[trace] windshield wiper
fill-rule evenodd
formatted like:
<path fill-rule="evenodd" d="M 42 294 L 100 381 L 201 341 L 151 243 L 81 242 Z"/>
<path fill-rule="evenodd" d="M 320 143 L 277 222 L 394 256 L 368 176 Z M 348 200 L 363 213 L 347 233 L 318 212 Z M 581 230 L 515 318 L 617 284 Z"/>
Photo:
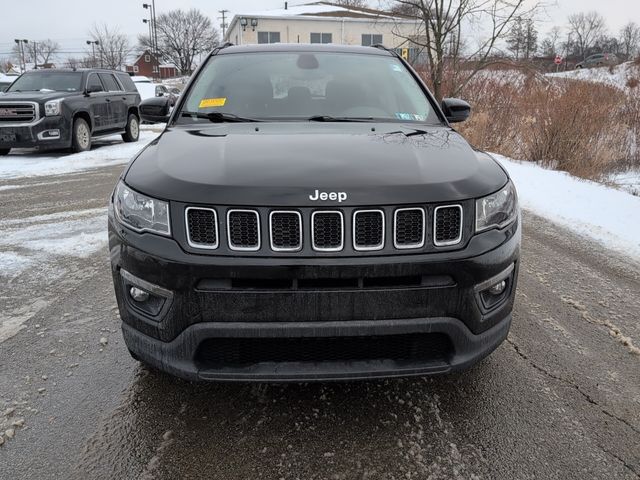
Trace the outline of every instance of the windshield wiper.
<path fill-rule="evenodd" d="M 326 115 L 316 115 L 308 118 L 307 120 L 313 122 L 365 122 L 372 121 L 375 119 L 372 117 L 337 117 Z"/>
<path fill-rule="evenodd" d="M 260 122 L 261 120 L 252 118 L 244 117 L 239 116 L 231 113 L 219 112 L 213 112 L 207 113 L 184 111 L 181 116 L 184 117 L 194 117 L 203 119 L 207 119 L 212 122 L 216 123 L 233 122 Z"/>

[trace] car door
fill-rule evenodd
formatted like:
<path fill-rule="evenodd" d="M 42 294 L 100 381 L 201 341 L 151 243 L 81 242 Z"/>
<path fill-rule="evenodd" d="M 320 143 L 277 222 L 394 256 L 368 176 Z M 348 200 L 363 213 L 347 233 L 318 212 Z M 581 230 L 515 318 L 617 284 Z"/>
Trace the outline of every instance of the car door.
<path fill-rule="evenodd" d="M 127 120 L 127 114 L 126 95 L 119 83 L 111 73 L 98 73 L 99 76 L 107 92 L 109 100 L 108 104 L 109 114 L 109 128 L 124 128 Z"/>
<path fill-rule="evenodd" d="M 109 128 L 109 95 L 104 86 L 97 73 L 92 72 L 87 76 L 86 89 L 88 100 L 88 105 L 93 124 L 93 131 L 98 132 L 103 131 Z"/>

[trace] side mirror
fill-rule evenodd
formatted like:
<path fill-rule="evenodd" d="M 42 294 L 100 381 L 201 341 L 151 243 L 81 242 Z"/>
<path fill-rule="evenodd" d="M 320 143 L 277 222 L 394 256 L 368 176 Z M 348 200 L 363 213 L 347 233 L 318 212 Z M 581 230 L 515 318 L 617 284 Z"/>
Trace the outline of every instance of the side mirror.
<path fill-rule="evenodd" d="M 94 93 L 103 92 L 104 90 L 102 86 L 95 84 L 94 84 L 87 87 L 87 94 Z"/>
<path fill-rule="evenodd" d="M 471 106 L 466 102 L 460 99 L 452 98 L 445 98 L 442 102 L 442 109 L 449 123 L 456 123 L 465 121 L 469 117 L 471 110 Z"/>
<path fill-rule="evenodd" d="M 170 110 L 169 99 L 166 97 L 153 97 L 145 100 L 140 103 L 139 108 L 141 119 L 146 122 L 153 123 L 165 123 L 168 121 L 170 114 Z"/>

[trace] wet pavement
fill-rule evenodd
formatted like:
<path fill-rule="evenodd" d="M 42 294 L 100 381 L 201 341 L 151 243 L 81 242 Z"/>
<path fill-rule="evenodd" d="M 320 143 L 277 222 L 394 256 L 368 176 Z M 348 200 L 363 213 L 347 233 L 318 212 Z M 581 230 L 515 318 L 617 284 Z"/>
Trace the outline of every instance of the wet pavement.
<path fill-rule="evenodd" d="M 532 215 L 525 214 L 522 265 L 513 326 L 508 341 L 483 362 L 465 373 L 435 378 L 352 383 L 272 385 L 190 384 L 140 366 L 129 356 L 122 341 L 111 282 L 106 245 L 105 204 L 123 166 L 114 166 L 65 175 L 0 181 L 0 319 L 0 434 L 0 479 L 186 479 L 209 478 L 234 479 L 640 479 L 640 265 L 606 251 Z"/>

